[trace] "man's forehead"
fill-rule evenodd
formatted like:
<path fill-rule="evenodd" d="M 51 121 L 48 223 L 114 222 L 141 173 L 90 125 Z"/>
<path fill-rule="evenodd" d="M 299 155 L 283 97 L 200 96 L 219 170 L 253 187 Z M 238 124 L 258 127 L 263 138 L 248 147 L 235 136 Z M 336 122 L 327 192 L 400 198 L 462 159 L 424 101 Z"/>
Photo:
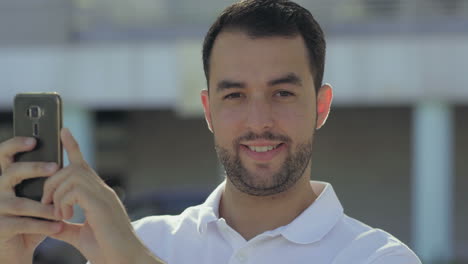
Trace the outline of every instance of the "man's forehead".
<path fill-rule="evenodd" d="M 212 87 L 222 80 L 242 81 L 246 81 L 250 79 L 261 80 L 266 83 L 276 79 L 288 77 L 301 80 L 305 78 L 304 74 L 310 74 L 308 58 L 302 38 L 298 36 L 294 37 L 284 37 L 278 36 L 270 37 L 252 38 L 244 32 L 223 32 L 218 37 L 213 48 L 212 55 L 210 59 L 210 86 Z"/>
<path fill-rule="evenodd" d="M 214 42 L 213 46 L 212 55 L 217 51 L 230 48 L 233 49 L 241 49 L 246 47 L 250 47 L 254 48 L 258 47 L 263 49 L 271 47 L 294 48 L 300 47 L 305 49 L 305 43 L 301 35 L 297 34 L 290 36 L 277 35 L 267 36 L 254 36 L 250 35 L 246 32 L 241 30 L 226 30 L 219 33 Z"/>

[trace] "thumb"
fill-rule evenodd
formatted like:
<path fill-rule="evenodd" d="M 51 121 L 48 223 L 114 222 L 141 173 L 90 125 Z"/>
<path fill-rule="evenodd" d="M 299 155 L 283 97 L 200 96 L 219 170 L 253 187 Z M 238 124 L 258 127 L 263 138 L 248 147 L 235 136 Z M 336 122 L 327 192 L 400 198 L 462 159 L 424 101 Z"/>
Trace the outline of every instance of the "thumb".
<path fill-rule="evenodd" d="M 61 138 L 63 145 L 63 146 L 67 153 L 68 157 L 70 163 L 80 164 L 83 163 L 83 157 L 78 143 L 71 133 L 69 129 L 67 128 L 63 128 L 61 132 Z"/>

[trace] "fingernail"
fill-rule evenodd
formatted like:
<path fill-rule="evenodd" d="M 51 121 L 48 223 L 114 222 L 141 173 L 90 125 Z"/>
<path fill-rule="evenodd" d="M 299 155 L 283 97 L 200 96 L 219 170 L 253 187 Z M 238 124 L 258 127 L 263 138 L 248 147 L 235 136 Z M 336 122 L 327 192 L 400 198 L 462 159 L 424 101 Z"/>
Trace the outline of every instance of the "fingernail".
<path fill-rule="evenodd" d="M 24 140 L 24 143 L 29 146 L 34 144 L 35 140 L 36 139 L 30 138 L 28 138 Z"/>
<path fill-rule="evenodd" d="M 55 163 L 48 163 L 46 166 L 46 170 L 50 172 L 52 172 L 56 170 L 57 166 L 57 164 Z"/>

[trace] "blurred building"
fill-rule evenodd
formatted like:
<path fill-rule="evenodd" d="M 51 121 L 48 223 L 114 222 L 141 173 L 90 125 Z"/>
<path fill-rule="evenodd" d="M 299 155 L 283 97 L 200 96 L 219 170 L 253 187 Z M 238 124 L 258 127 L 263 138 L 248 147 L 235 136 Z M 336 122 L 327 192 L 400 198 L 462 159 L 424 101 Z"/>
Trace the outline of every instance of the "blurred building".
<path fill-rule="evenodd" d="M 448 259 L 468 264 L 468 211 L 465 204 L 468 198 L 468 88 L 468 0 L 302 0 L 297 2 L 308 8 L 324 28 L 328 44 L 327 58 L 324 81 L 333 84 L 335 94 L 332 111 L 325 127 L 319 131 L 315 140 L 312 179 L 327 181 L 332 183 L 348 215 L 390 232 L 414 249 L 428 263 Z M 117 189 L 129 205 L 153 195 L 162 203 L 156 208 L 140 208 L 130 213 L 135 219 L 145 214 L 173 212 L 163 204 L 176 201 L 167 192 L 186 199 L 177 204 L 195 203 L 223 179 L 213 146 L 213 139 L 203 119 L 199 93 L 206 86 L 201 63 L 201 46 L 204 35 L 218 13 L 233 1 L 221 0 L 137 0 L 131 1 L 111 0 L 17 0 L 0 2 L 0 141 L 12 136 L 12 99 L 16 93 L 30 91 L 56 91 L 61 93 L 65 106 L 65 124 L 77 135 L 86 157 L 101 176 Z M 54 242 L 50 242 L 43 250 L 53 250 Z"/>

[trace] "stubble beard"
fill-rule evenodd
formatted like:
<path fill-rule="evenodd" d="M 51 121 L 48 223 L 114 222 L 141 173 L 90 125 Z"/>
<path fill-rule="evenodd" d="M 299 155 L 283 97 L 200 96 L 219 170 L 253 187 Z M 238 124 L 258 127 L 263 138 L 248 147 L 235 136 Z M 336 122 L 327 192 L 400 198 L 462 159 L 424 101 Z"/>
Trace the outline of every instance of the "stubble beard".
<path fill-rule="evenodd" d="M 238 190 L 244 193 L 255 196 L 267 196 L 281 193 L 287 190 L 296 184 L 302 176 L 308 166 L 312 156 L 313 135 L 306 142 L 298 144 L 294 152 L 289 149 L 288 154 L 285 160 L 278 171 L 267 177 L 261 176 L 249 171 L 242 162 L 239 155 L 238 147 L 241 140 L 263 139 L 272 140 L 279 140 L 288 143 L 292 142 L 289 138 L 284 136 L 277 136 L 268 132 L 258 136 L 250 133 L 245 136 L 241 137 L 234 142 L 233 147 L 236 153 L 232 154 L 228 149 L 222 147 L 215 143 L 215 148 L 219 159 L 225 170 L 227 177 Z M 258 180 L 261 178 L 267 179 L 265 180 Z"/>

